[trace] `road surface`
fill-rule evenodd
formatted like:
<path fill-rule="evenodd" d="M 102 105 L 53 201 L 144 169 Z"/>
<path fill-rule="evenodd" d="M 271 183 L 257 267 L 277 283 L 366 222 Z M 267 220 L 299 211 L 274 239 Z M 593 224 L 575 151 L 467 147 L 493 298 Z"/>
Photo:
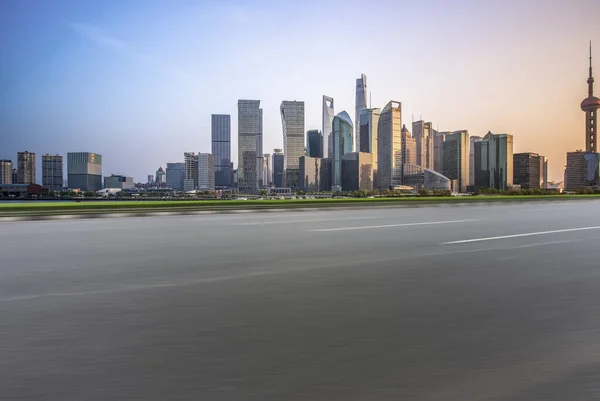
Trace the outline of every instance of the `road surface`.
<path fill-rule="evenodd" d="M 86 220 L 0 223 L 0 400 L 263 400 L 591 400 L 600 398 L 600 201 L 465 205 L 408 205 L 400 207 L 144 218 L 113 218 Z"/>

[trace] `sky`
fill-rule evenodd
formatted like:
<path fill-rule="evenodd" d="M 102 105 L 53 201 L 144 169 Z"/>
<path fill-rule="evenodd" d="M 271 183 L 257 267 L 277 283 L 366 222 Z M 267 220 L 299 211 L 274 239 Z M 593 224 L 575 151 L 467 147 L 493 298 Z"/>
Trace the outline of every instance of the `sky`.
<path fill-rule="evenodd" d="M 489 131 L 514 135 L 514 152 L 536 152 L 549 157 L 549 179 L 562 180 L 567 151 L 584 148 L 584 115 L 579 104 L 587 96 L 588 48 L 591 39 L 595 53 L 596 96 L 600 96 L 600 0 L 509 0 L 501 1 L 459 0 L 379 1 L 375 3 L 349 0 L 312 1 L 108 0 L 4 0 L 0 2 L 0 158 L 16 160 L 18 150 L 38 153 L 38 181 L 41 181 L 41 155 L 85 151 L 103 154 L 103 175 L 124 174 L 142 182 L 167 162 L 183 161 L 183 152 L 211 152 L 210 115 L 223 113 L 232 115 L 232 160 L 237 164 L 237 99 L 259 99 L 264 112 L 263 148 L 266 153 L 283 146 L 279 107 L 282 100 L 304 100 L 306 129 L 320 129 L 322 95 L 334 97 L 336 113 L 345 110 L 354 118 L 355 80 L 364 72 L 373 107 L 383 107 L 390 99 L 402 102 L 403 121 L 410 130 L 413 118 L 430 121 L 441 131 L 467 129 L 470 135 L 484 135 Z"/>

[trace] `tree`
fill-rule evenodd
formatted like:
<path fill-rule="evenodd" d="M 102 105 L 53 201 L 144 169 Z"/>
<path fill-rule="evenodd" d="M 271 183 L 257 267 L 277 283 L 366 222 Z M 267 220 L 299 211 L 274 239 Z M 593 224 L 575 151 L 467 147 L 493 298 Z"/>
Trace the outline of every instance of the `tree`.
<path fill-rule="evenodd" d="M 262 196 L 266 196 L 268 195 L 268 191 L 266 189 L 262 189 L 260 192 L 261 197 Z"/>
<path fill-rule="evenodd" d="M 422 197 L 426 197 L 430 195 L 429 191 L 426 189 L 422 189 L 418 191 L 418 195 Z"/>

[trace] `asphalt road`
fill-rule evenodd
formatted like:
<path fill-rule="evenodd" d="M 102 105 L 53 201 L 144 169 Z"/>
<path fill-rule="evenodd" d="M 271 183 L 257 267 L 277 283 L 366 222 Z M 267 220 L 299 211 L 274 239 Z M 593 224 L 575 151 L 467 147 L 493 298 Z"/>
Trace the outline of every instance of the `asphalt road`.
<path fill-rule="evenodd" d="M 600 400 L 600 201 L 546 203 L 416 206 L 195 216 L 0 223 L 0 399 L 5 400 L 451 400 Z"/>

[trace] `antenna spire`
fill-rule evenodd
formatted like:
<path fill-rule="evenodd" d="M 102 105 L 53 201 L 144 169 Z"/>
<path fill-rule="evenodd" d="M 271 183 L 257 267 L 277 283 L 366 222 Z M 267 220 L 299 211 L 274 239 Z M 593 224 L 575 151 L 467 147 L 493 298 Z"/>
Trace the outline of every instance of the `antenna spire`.
<path fill-rule="evenodd" d="M 591 41 L 590 39 L 589 56 L 589 77 L 587 81 L 588 85 L 588 95 L 589 97 L 593 97 L 593 87 L 594 79 L 592 73 L 592 52 Z"/>

